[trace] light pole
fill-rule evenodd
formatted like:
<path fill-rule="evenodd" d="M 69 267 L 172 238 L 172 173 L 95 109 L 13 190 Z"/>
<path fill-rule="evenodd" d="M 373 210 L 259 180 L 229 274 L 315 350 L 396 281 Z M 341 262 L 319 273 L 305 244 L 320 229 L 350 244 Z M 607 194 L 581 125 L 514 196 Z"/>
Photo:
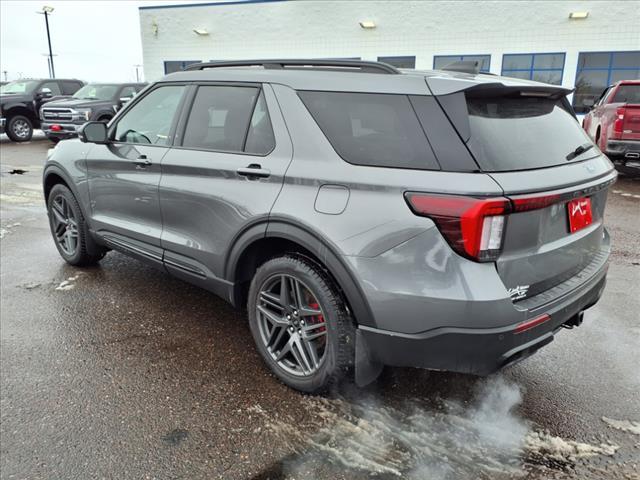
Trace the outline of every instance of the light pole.
<path fill-rule="evenodd" d="M 42 12 L 36 12 L 44 15 L 45 19 L 46 28 L 48 44 L 49 52 L 49 62 L 51 73 L 51 77 L 55 79 L 55 73 L 51 43 L 49 27 L 48 19 L 48 15 L 54 11 L 54 8 L 49 6 L 42 6 Z"/>
<path fill-rule="evenodd" d="M 137 65 L 134 65 L 136 72 L 136 82 L 138 83 L 140 82 L 139 73 L 139 67 L 143 66 L 139 64 L 135 64 Z"/>

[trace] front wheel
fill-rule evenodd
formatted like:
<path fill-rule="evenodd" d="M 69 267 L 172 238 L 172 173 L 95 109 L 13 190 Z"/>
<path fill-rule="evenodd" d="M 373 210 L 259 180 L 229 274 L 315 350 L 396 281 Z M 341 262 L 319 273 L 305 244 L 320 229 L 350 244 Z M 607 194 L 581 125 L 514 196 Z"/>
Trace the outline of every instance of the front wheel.
<path fill-rule="evenodd" d="M 33 133 L 33 126 L 31 121 L 26 116 L 20 115 L 14 115 L 8 120 L 6 132 L 8 137 L 15 142 L 25 142 L 31 140 Z"/>
<path fill-rule="evenodd" d="M 353 322 L 335 285 L 322 269 L 304 257 L 288 255 L 269 260 L 258 269 L 251 283 L 248 302 L 248 311 L 250 327 L 259 352 L 270 368 L 281 381 L 293 388 L 310 393 L 324 392 L 350 375 L 353 369 L 355 336 Z"/>
<path fill-rule="evenodd" d="M 52 189 L 48 198 L 47 207 L 51 232 L 56 246 L 60 254 L 67 263 L 77 266 L 83 266 L 97 263 L 104 256 L 105 251 L 100 249 L 97 253 L 89 253 L 89 250 L 97 250 L 88 248 L 88 243 L 92 241 L 83 215 L 79 205 L 74 195 L 65 185 L 57 184 Z"/>

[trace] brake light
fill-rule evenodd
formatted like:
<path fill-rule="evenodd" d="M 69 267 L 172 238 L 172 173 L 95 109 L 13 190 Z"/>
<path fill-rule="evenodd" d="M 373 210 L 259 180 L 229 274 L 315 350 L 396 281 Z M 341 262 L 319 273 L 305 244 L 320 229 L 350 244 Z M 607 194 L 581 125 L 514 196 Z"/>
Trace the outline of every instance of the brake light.
<path fill-rule="evenodd" d="M 514 213 L 515 212 L 523 212 L 545 208 L 561 201 L 561 195 L 557 194 L 547 195 L 541 196 L 537 194 L 532 195 L 523 195 L 511 198 Z"/>
<path fill-rule="evenodd" d="M 415 193 L 407 192 L 404 197 L 414 214 L 431 218 L 450 245 L 457 253 L 477 261 L 492 261 L 496 260 L 501 251 L 505 219 L 505 215 L 511 211 L 511 205 L 509 200 L 503 197 L 485 198 Z"/>
<path fill-rule="evenodd" d="M 613 138 L 622 138 L 623 129 L 625 114 L 625 107 L 618 107 L 616 110 L 616 117 L 613 124 Z"/>

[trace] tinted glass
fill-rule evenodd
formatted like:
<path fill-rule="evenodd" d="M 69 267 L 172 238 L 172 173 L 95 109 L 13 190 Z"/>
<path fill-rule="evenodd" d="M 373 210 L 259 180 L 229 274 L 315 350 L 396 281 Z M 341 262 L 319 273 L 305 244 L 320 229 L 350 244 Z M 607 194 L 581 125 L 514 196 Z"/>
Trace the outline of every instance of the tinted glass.
<path fill-rule="evenodd" d="M 600 96 L 607 86 L 608 74 L 607 70 L 586 70 L 578 73 L 576 79 L 576 87 L 573 99 L 573 104 L 576 112 L 586 112 L 590 107 L 590 103 L 595 102 Z"/>
<path fill-rule="evenodd" d="M 158 145 L 168 145 L 170 141 L 169 135 L 175 114 L 185 89 L 185 86 L 164 86 L 156 89 L 146 95 L 129 110 L 124 115 L 117 123 L 114 140 L 122 142 Z"/>
<path fill-rule="evenodd" d="M 53 96 L 60 95 L 61 95 L 61 91 L 59 86 L 57 82 L 45 82 L 45 83 L 41 85 L 38 91 L 42 93 L 43 89 L 48 88 L 51 92 Z"/>
<path fill-rule="evenodd" d="M 640 68 L 640 51 L 635 52 L 624 52 L 614 53 L 612 63 L 613 68 Z"/>
<path fill-rule="evenodd" d="M 460 61 L 476 61 L 480 62 L 480 70 L 483 72 L 488 72 L 490 67 L 490 55 L 465 55 L 461 56 L 438 56 L 434 57 L 434 69 L 441 69 L 452 63 Z"/>
<path fill-rule="evenodd" d="M 200 86 L 198 90 L 187 123 L 183 142 L 183 146 L 193 148 L 221 151 L 241 152 L 259 89 L 251 87 L 219 86 Z"/>
<path fill-rule="evenodd" d="M 123 87 L 119 94 L 120 99 L 121 98 L 132 98 L 136 93 L 136 88 L 132 86 Z"/>
<path fill-rule="evenodd" d="M 188 66 L 192 64 L 199 63 L 202 61 L 198 60 L 188 60 L 184 61 L 180 60 L 178 61 L 165 61 L 164 66 L 165 74 L 173 73 L 184 70 Z"/>
<path fill-rule="evenodd" d="M 307 91 L 298 93 L 305 105 L 338 154 L 347 162 L 360 165 L 422 169 L 435 169 L 439 168 L 424 132 L 407 97 L 402 95 L 334 92 L 321 92 Z"/>
<path fill-rule="evenodd" d="M 504 55 L 503 60 L 503 70 L 518 69 L 530 69 L 532 64 L 532 55 L 510 55 Z"/>
<path fill-rule="evenodd" d="M 388 57 L 378 57 L 378 61 L 390 64 L 398 68 L 415 68 L 415 56 L 390 56 Z"/>
<path fill-rule="evenodd" d="M 640 84 L 635 85 L 620 85 L 617 89 L 615 94 L 612 101 L 616 103 L 621 102 L 633 104 L 640 104 Z"/>
<path fill-rule="evenodd" d="M 562 70 L 551 70 L 547 71 L 543 70 L 534 70 L 532 73 L 532 80 L 540 82 L 558 85 L 561 84 L 562 74 Z"/>
<path fill-rule="evenodd" d="M 578 66 L 579 69 L 588 68 L 608 68 L 610 60 L 610 53 L 579 53 Z"/>
<path fill-rule="evenodd" d="M 533 69 L 563 69 L 564 61 L 564 54 L 536 54 L 534 58 Z"/>
<path fill-rule="evenodd" d="M 580 145 L 590 142 L 589 138 L 572 115 L 552 100 L 537 98 L 484 97 L 467 99 L 471 136 L 468 145 L 477 162 L 484 171 L 509 171 L 541 168 L 566 164 L 566 156 Z M 576 157 L 577 161 L 597 155 L 597 150 L 592 149 Z"/>
<path fill-rule="evenodd" d="M 275 146 L 275 139 L 263 91 L 261 92 L 255 107 L 248 132 L 244 152 L 249 153 L 263 155 L 269 153 Z"/>
<path fill-rule="evenodd" d="M 62 84 L 63 93 L 66 95 L 72 95 L 77 91 L 83 86 L 81 83 L 72 81 L 63 81 Z"/>
<path fill-rule="evenodd" d="M 614 70 L 611 72 L 610 83 L 615 83 L 621 80 L 636 80 L 640 79 L 640 68 L 634 70 L 632 69 L 618 70 Z"/>

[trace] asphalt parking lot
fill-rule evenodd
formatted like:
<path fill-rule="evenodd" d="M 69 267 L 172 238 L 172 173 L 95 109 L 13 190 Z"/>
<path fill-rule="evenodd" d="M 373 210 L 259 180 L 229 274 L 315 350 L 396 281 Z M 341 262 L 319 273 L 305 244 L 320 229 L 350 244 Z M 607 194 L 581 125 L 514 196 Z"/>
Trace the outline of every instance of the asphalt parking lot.
<path fill-rule="evenodd" d="M 377 383 L 364 390 L 346 389 L 327 399 L 305 396 L 283 386 L 265 369 L 254 349 L 244 315 L 212 295 L 112 251 L 96 268 L 80 269 L 67 266 L 58 255 L 50 236 L 39 182 L 45 156 L 52 144 L 40 136 L 26 144 L 13 144 L 2 135 L 0 150 L 1 164 L 0 476 L 5 479 L 117 478 L 122 479 L 320 479 L 399 478 L 422 479 L 640 479 L 640 182 L 621 177 L 610 193 L 606 217 L 613 244 L 607 288 L 600 303 L 586 313 L 583 327 L 559 333 L 557 339 L 535 356 L 491 378 L 482 378 L 410 369 L 387 369 Z"/>

